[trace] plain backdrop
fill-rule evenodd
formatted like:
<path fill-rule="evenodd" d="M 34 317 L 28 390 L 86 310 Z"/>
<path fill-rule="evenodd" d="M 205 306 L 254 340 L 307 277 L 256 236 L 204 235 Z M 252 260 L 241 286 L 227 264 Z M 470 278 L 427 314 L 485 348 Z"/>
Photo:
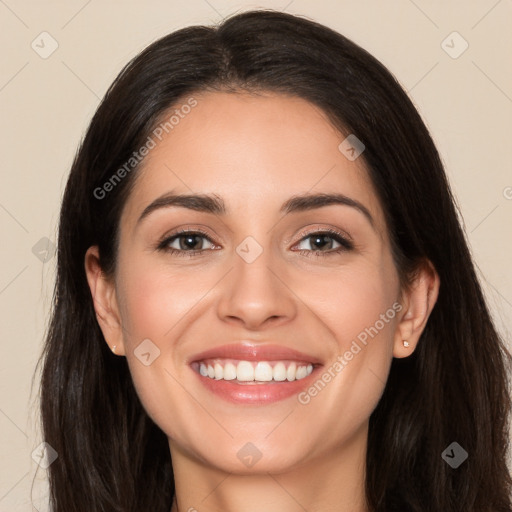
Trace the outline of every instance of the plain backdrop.
<path fill-rule="evenodd" d="M 31 457 L 42 441 L 38 413 L 39 375 L 34 376 L 35 364 L 41 352 L 53 284 L 56 259 L 51 250 L 55 241 L 60 201 L 75 151 L 102 96 L 123 66 L 150 43 L 176 29 L 193 24 L 212 24 L 237 11 L 263 7 L 304 15 L 333 28 L 368 50 L 389 68 L 409 94 L 427 124 L 440 151 L 455 195 L 467 236 L 497 326 L 511 348 L 512 274 L 510 267 L 512 244 L 512 144 L 510 140 L 512 132 L 512 0 L 432 0 L 343 0 L 281 0 L 256 3 L 226 0 L 135 1 L 93 0 L 40 1 L 0 0 L 0 53 L 1 158 L 0 217 L 1 234 L 0 285 L 1 336 L 0 363 L 0 512 L 47 511 L 46 473 Z"/>

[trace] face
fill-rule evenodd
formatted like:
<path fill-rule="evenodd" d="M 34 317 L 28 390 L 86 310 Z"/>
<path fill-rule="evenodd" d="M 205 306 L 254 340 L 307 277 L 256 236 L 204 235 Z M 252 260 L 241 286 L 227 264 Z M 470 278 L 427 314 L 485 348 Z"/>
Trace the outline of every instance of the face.
<path fill-rule="evenodd" d="M 148 414 L 168 436 L 171 451 L 229 472 L 280 471 L 341 452 L 367 435 L 368 419 L 382 394 L 399 334 L 400 291 L 398 275 L 392 259 L 384 215 L 361 158 L 338 149 L 345 137 L 333 128 L 322 111 L 304 100 L 275 94 L 217 93 L 194 94 L 197 104 L 160 138 L 152 136 L 156 144 L 147 157 L 121 216 L 119 255 L 113 297 L 120 324 L 117 353 L 125 355 L 139 396 Z M 201 195 L 201 199 L 176 201 L 171 195 Z M 261 457 L 252 470 L 251 457 Z"/>

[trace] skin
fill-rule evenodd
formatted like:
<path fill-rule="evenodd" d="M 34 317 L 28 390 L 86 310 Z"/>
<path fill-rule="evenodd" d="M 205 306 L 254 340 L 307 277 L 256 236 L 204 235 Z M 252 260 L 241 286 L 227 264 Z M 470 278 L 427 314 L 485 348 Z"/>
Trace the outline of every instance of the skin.
<path fill-rule="evenodd" d="M 97 247 L 90 247 L 85 257 L 85 268 L 99 323 L 107 343 L 127 359 L 136 390 L 148 414 L 168 436 L 178 496 L 171 511 L 338 511 L 367 512 L 364 495 L 365 460 L 369 417 L 382 395 L 392 359 L 412 355 L 437 298 L 440 279 L 430 264 L 426 264 L 409 290 L 401 290 L 391 251 L 383 212 L 361 158 L 350 162 L 338 148 L 344 137 L 331 125 L 322 111 L 304 100 L 284 95 L 210 92 L 194 95 L 198 103 L 147 156 L 133 191 L 121 215 L 118 264 L 114 278 L 108 279 L 100 270 Z M 402 307 L 384 326 L 308 404 L 299 403 L 296 395 L 269 405 L 235 405 L 218 398 L 203 387 L 187 363 L 189 357 L 207 349 L 241 340 L 282 345 L 319 357 L 326 369 L 348 350 L 361 332 L 374 324 L 395 302 Z M 141 212 L 156 198 L 166 192 L 215 194 L 225 201 L 228 212 L 221 216 L 177 207 L 159 208 L 137 224 Z M 284 215 L 278 210 L 293 194 L 340 192 L 364 204 L 373 217 L 374 227 L 355 207 L 336 205 Z M 166 234 L 199 227 L 207 232 L 210 240 L 198 237 L 196 247 L 204 251 L 198 255 L 181 257 L 154 249 Z M 320 247 L 310 235 L 332 227 L 349 235 L 356 245 L 352 251 L 332 252 L 341 245 L 330 237 Z M 264 251 L 253 263 L 247 263 L 235 250 L 248 235 L 254 238 Z M 145 338 L 158 347 L 161 355 L 146 367 L 133 352 Z M 261 452 L 261 459 L 249 469 L 236 455 L 248 441 Z M 178 238 L 168 244 L 186 251 L 186 239 Z M 310 258 L 298 250 L 309 250 Z"/>

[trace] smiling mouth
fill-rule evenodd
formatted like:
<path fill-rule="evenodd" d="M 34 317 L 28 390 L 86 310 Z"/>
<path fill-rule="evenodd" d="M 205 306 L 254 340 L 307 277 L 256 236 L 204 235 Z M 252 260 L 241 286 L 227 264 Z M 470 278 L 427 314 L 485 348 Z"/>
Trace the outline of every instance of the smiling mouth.
<path fill-rule="evenodd" d="M 293 360 L 265 361 L 253 361 L 215 358 L 192 362 L 192 368 L 203 377 L 207 377 L 213 380 L 218 380 L 231 381 L 238 384 L 258 384 L 269 383 L 290 382 L 303 379 L 312 373 L 315 365 L 309 362 L 301 362 Z"/>

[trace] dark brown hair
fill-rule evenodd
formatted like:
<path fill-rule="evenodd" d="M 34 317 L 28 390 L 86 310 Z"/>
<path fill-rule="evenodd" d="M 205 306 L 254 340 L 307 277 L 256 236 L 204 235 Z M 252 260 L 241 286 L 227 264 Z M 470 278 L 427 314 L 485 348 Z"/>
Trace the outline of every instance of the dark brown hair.
<path fill-rule="evenodd" d="M 354 133 L 367 147 L 362 155 L 384 210 L 392 244 L 393 256 L 404 287 L 422 262 L 430 261 L 439 274 L 441 285 L 438 299 L 415 352 L 408 358 L 394 359 L 382 398 L 370 418 L 367 458 L 366 496 L 371 511 L 419 511 L 511 512 L 511 478 L 506 463 L 510 406 L 508 372 L 512 360 L 490 317 L 440 157 L 420 115 L 390 72 L 365 50 L 331 29 L 301 17 L 261 9 L 236 15 L 214 27 L 196 26 L 179 30 L 151 44 L 122 70 L 98 107 L 74 160 L 62 201 L 58 240 L 57 276 L 50 320 L 43 355 L 41 409 L 44 440 L 58 452 L 58 458 L 49 468 L 52 512 L 168 512 L 175 489 L 167 437 L 147 415 L 136 394 L 125 358 L 111 354 L 98 325 L 84 269 L 84 254 L 91 245 L 99 245 L 102 269 L 109 275 L 115 270 L 120 213 L 135 182 L 137 166 L 101 200 L 94 194 L 146 140 L 164 113 L 195 91 L 268 91 L 301 97 L 323 110 L 342 134 Z M 455 440 L 470 454 L 467 460 L 455 470 L 440 455 Z"/>

